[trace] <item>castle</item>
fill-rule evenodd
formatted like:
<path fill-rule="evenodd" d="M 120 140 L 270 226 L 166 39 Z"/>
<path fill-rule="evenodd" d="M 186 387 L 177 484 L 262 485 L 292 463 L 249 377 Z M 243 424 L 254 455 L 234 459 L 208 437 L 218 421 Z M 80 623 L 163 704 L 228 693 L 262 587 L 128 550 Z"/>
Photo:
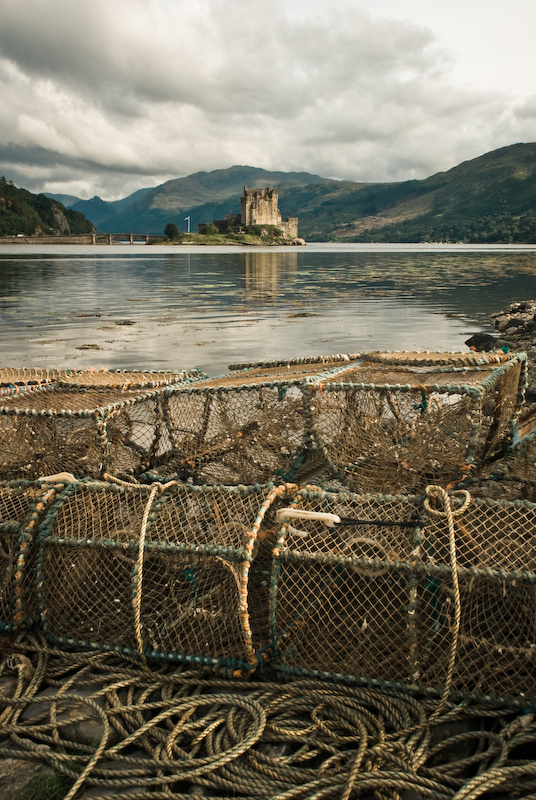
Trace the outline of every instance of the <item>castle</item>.
<path fill-rule="evenodd" d="M 241 225 L 274 225 L 292 238 L 298 238 L 298 217 L 290 217 L 283 220 L 278 207 L 278 191 L 272 187 L 257 189 L 250 189 L 244 186 L 244 194 L 241 200 L 241 210 L 240 219 Z"/>

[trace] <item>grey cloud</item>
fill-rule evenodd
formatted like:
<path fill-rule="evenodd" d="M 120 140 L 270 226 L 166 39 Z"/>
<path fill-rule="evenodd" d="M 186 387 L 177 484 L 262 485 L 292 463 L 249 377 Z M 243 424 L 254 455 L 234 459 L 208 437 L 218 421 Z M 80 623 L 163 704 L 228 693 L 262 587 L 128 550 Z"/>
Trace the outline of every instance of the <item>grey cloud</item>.
<path fill-rule="evenodd" d="M 240 112 L 246 104 L 252 112 L 285 113 L 315 101 L 315 97 L 351 80 L 366 86 L 401 70 L 423 70 L 426 66 L 422 48 L 430 43 L 430 33 L 398 23 L 374 20 L 364 12 L 348 10 L 343 23 L 331 28 L 322 20 L 290 23 L 282 14 L 278 3 L 250 1 L 251 14 L 244 13 L 244 0 L 229 0 L 228 4 L 178 3 L 168 8 L 169 19 L 163 19 L 163 12 L 154 17 L 154 4 L 141 0 L 99 0 L 77 5 L 77 14 L 72 14 L 72 0 L 55 0 L 54 15 L 42 0 L 22 0 L 18 3 L 1 0 L 0 51 L 35 79 L 49 79 L 82 94 L 89 101 L 117 112 L 116 99 L 126 98 L 126 109 L 133 112 L 132 98 L 144 104 L 165 101 L 190 104 L 210 112 Z"/>
<path fill-rule="evenodd" d="M 286 17 L 282 0 L 189 0 L 90 0 L 75 4 L 70 0 L 55 0 L 53 6 L 43 0 L 0 0 L 0 170 L 24 176 L 26 188 L 73 192 L 74 185 L 82 195 L 123 196 L 141 186 L 203 169 L 207 170 L 245 163 L 274 169 L 305 170 L 333 177 L 361 180 L 392 180 L 424 176 L 514 140 L 533 123 L 531 106 L 509 111 L 504 97 L 462 90 L 447 83 L 449 56 L 437 49 L 431 32 L 416 25 L 381 19 L 350 7 L 322 16 Z"/>

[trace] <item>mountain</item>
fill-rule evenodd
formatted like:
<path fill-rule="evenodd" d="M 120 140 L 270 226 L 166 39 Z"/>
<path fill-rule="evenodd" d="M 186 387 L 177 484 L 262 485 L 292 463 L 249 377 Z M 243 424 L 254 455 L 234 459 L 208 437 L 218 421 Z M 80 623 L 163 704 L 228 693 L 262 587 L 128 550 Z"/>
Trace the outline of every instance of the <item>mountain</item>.
<path fill-rule="evenodd" d="M 323 180 L 320 176 L 303 173 L 272 171 L 246 166 L 234 166 L 227 169 L 196 173 L 182 178 L 171 180 L 153 189 L 144 192 L 121 210 L 97 223 L 100 229 L 107 232 L 120 232 L 161 233 L 168 222 L 176 223 L 180 230 L 186 230 L 185 218 L 190 217 L 190 229 L 196 231 L 198 224 L 221 218 L 230 212 L 239 213 L 241 196 L 245 185 L 255 188 L 271 185 L 279 189 L 281 213 L 286 214 L 282 200 L 287 190 L 300 188 Z M 76 208 L 81 210 L 81 206 L 77 203 Z"/>
<path fill-rule="evenodd" d="M 95 196 L 89 200 L 83 200 L 75 196 L 46 193 L 47 196 L 56 200 L 62 203 L 67 207 L 80 212 L 90 219 L 98 227 L 104 222 L 131 205 L 139 198 L 149 191 L 149 188 L 143 188 L 124 198 L 117 201 L 104 201 L 100 197 Z M 113 232 L 111 231 L 106 228 L 105 232 Z"/>
<path fill-rule="evenodd" d="M 0 236 L 51 234 L 72 234 L 89 233 L 94 231 L 94 226 L 84 215 L 77 211 L 67 208 L 60 202 L 43 194 L 35 195 L 26 190 L 15 187 L 13 183 L 1 176 L 0 181 Z"/>
<path fill-rule="evenodd" d="M 162 234 L 166 224 L 173 223 L 185 232 L 188 218 L 191 230 L 195 231 L 198 224 L 222 218 L 230 212 L 238 213 L 244 186 L 259 188 L 270 185 L 278 188 L 280 209 L 283 216 L 297 216 L 299 220 L 299 235 L 309 241 L 415 242 L 429 241 L 506 242 L 536 242 L 536 143 L 518 143 L 488 153 L 425 179 L 386 183 L 363 183 L 326 179 L 314 174 L 272 171 L 247 166 L 197 173 L 167 182 L 155 188 L 140 190 L 120 201 L 106 202 L 97 197 L 87 201 L 76 200 L 72 208 L 85 214 L 102 232 Z"/>
<path fill-rule="evenodd" d="M 300 216 L 300 235 L 310 240 L 400 242 L 441 241 L 496 242 L 536 242 L 536 143 L 519 143 L 493 151 L 423 180 L 414 180 L 397 183 L 370 184 L 353 189 L 346 187 L 338 193 L 310 198 L 307 194 L 294 198 L 295 206 L 291 212 Z"/>
<path fill-rule="evenodd" d="M 71 208 L 75 203 L 79 202 L 80 198 L 72 195 L 64 194 L 57 194 L 46 192 L 44 192 L 45 196 L 55 200 L 63 204 L 67 208 Z"/>

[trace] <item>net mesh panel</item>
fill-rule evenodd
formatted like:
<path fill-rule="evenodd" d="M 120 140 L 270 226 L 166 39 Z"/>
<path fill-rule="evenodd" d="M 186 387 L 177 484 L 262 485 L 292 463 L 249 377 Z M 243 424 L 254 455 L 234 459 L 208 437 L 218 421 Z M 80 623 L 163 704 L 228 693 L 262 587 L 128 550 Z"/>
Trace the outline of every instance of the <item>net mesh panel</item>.
<path fill-rule="evenodd" d="M 94 387 L 128 387 L 132 388 L 151 387 L 194 381 L 207 376 L 198 370 L 172 372 L 174 371 L 146 372 L 102 369 L 98 370 L 72 370 L 6 367 L 0 369 L 0 396 L 20 393 L 37 389 L 52 384 L 63 386 Z"/>
<path fill-rule="evenodd" d="M 304 458 L 309 445 L 310 434 L 307 427 L 303 398 L 303 387 L 299 384 L 285 383 L 257 384 L 231 385 L 218 383 L 205 381 L 192 389 L 168 391 L 165 395 L 163 412 L 170 439 L 170 451 L 153 461 L 154 468 L 162 475 L 192 480 L 196 483 L 233 485 L 262 483 L 279 479 L 291 479 Z"/>
<path fill-rule="evenodd" d="M 474 694 L 508 698 L 520 696 L 536 699 L 534 656 L 536 649 L 536 546 L 534 538 L 536 511 L 533 503 L 473 499 L 464 514 L 454 517 L 461 614 L 459 637 L 455 639 L 455 600 L 447 518 L 427 511 L 422 497 L 357 496 L 301 489 L 292 505 L 300 509 L 334 513 L 355 523 L 331 528 L 318 521 L 293 519 L 283 527 L 274 555 L 270 608 L 274 665 L 284 673 L 389 681 L 442 693 L 448 679 L 451 647 L 457 643 L 451 691 L 464 696 Z M 459 501 L 455 495 L 450 497 L 454 511 Z"/>
<path fill-rule="evenodd" d="M 43 391 L 4 398 L 0 410 L 0 478 L 10 480 L 19 478 L 32 479 L 65 471 L 79 477 L 100 477 L 104 472 L 138 474 L 149 468 L 153 460 L 170 446 L 170 438 L 163 425 L 161 393 L 165 389 L 156 389 L 140 394 L 139 388 L 50 388 Z"/>
<path fill-rule="evenodd" d="M 414 547 L 413 519 L 420 510 L 417 501 L 398 499 L 386 500 L 382 503 L 373 498 L 310 491 L 292 504 L 307 511 L 327 512 L 350 518 L 409 522 L 410 527 L 380 527 L 366 524 L 358 526 L 329 528 L 319 521 L 294 519 L 281 545 L 275 552 L 270 615 L 272 626 L 275 665 L 287 671 L 311 670 L 317 672 L 371 678 L 381 676 L 387 679 L 403 681 L 408 678 L 407 647 L 407 607 L 409 600 L 408 576 L 389 567 L 392 562 L 409 560 Z M 373 559 L 375 566 L 370 566 L 368 559 Z"/>
<path fill-rule="evenodd" d="M 478 467 L 506 446 L 512 431 L 512 420 L 519 408 L 522 360 L 514 359 L 495 369 L 483 367 L 461 370 L 365 365 L 339 370 L 310 388 L 310 405 L 314 440 L 334 470 L 339 472 L 353 491 L 418 493 L 431 483 L 443 485 L 461 480 L 469 466 Z"/>
<path fill-rule="evenodd" d="M 35 552 L 34 541 L 37 531 L 37 523 L 54 496 L 54 491 L 41 485 L 22 481 L 12 484 L 5 482 L 0 483 L 0 630 L 11 631 L 29 624 L 35 619 L 37 607 L 35 592 Z"/>
<path fill-rule="evenodd" d="M 34 387 L 40 384 L 46 384 L 55 382 L 62 374 L 66 374 L 64 371 L 56 369 L 26 368 L 4 367 L 0 369 L 0 388 L 19 387 Z"/>
<path fill-rule="evenodd" d="M 260 625 L 251 633 L 250 617 L 266 616 L 267 583 L 258 581 L 260 596 L 250 594 L 249 567 L 258 546 L 257 528 L 265 510 L 277 495 L 270 487 L 196 487 L 177 484 L 162 486 L 149 507 L 149 487 L 127 486 L 87 481 L 73 484 L 61 494 L 40 537 L 38 561 L 39 608 L 44 629 L 51 640 L 100 649 L 115 649 L 135 655 L 141 652 L 155 657 L 250 669 L 256 662 L 256 651 L 265 643 L 258 639 Z M 145 536 L 143 566 L 137 569 L 144 513 L 150 508 Z M 138 597 L 142 624 L 137 637 L 134 598 Z"/>

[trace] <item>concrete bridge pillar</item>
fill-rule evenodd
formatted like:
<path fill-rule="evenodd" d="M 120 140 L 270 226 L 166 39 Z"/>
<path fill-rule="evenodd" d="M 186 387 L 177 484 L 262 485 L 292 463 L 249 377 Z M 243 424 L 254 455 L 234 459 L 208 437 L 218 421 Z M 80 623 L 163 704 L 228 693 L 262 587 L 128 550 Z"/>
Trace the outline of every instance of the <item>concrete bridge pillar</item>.
<path fill-rule="evenodd" d="M 132 234 L 131 233 L 129 237 L 130 243 L 130 245 L 133 245 L 134 243 L 134 235 Z"/>
<path fill-rule="evenodd" d="M 113 236 L 110 232 L 108 235 L 108 244 L 111 245 L 113 244 Z"/>

